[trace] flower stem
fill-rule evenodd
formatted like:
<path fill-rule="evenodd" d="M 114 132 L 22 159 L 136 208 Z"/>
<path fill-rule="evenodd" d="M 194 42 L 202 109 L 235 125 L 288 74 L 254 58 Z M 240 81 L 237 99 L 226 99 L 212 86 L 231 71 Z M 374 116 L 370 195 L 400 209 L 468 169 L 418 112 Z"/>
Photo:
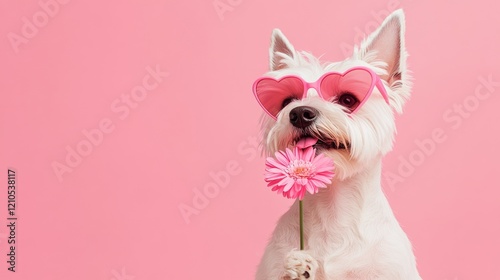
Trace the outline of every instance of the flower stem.
<path fill-rule="evenodd" d="M 304 250 L 304 246 L 303 229 L 303 205 L 302 200 L 299 200 L 299 215 L 300 233 L 300 250 Z"/>

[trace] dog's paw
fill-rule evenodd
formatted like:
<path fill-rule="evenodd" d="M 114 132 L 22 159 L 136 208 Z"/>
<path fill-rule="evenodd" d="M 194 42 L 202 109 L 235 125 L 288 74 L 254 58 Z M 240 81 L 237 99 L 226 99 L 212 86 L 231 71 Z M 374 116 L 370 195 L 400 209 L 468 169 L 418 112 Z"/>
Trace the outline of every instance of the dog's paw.
<path fill-rule="evenodd" d="M 305 251 L 293 250 L 285 257 L 285 272 L 283 280 L 314 280 L 316 271 L 318 267 L 317 261 L 307 253 Z"/>

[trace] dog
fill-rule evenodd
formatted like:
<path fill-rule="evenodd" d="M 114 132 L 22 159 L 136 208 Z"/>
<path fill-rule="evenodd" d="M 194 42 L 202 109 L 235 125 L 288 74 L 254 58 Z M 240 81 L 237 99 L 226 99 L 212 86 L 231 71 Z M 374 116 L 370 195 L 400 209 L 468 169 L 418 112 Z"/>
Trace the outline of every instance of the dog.
<path fill-rule="evenodd" d="M 343 61 L 323 64 L 311 54 L 306 52 L 297 52 L 280 30 L 273 30 L 270 51 L 270 71 L 264 76 L 268 84 L 254 83 L 254 93 L 265 111 L 262 121 L 263 150 L 269 155 L 293 146 L 301 139 L 314 139 L 317 153 L 322 153 L 333 160 L 336 174 L 330 185 L 316 194 L 304 196 L 304 250 L 298 250 L 299 232 L 299 208 L 297 200 L 280 219 L 257 269 L 256 280 L 279 280 L 300 279 L 317 280 L 372 279 L 395 280 L 420 280 L 411 243 L 397 221 L 382 190 L 381 183 L 381 158 L 392 149 L 396 131 L 394 115 L 401 114 L 404 103 L 410 98 L 411 78 L 406 66 L 405 31 L 404 12 L 397 9 L 385 19 L 379 28 L 354 47 L 353 55 Z"/>

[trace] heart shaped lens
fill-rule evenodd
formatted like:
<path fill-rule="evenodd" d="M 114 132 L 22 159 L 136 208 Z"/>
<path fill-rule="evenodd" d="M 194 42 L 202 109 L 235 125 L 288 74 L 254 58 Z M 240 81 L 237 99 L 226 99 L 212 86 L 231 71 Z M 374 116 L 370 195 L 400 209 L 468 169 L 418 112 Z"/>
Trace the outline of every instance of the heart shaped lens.
<path fill-rule="evenodd" d="M 352 94 L 359 102 L 354 106 L 348 108 L 352 113 L 362 104 L 373 89 L 373 78 L 369 71 L 362 69 L 354 69 L 343 74 L 333 73 L 328 74 L 321 79 L 320 90 L 321 95 L 325 100 L 332 101 L 337 100 L 344 94 Z"/>
<path fill-rule="evenodd" d="M 284 101 L 290 98 L 297 99 L 301 99 L 304 92 L 304 82 L 297 77 L 285 77 L 279 80 L 276 80 L 272 78 L 263 78 L 257 81 L 254 85 L 254 94 L 260 104 L 268 114 L 275 118 L 281 110 Z"/>

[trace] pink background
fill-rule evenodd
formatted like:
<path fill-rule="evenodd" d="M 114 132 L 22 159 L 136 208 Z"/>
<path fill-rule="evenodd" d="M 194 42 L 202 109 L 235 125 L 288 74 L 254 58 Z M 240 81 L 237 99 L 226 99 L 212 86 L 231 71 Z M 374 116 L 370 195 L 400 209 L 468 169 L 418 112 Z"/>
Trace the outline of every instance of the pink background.
<path fill-rule="evenodd" d="M 96 280 L 207 279 L 251 279 L 277 219 L 291 203 L 266 189 L 262 176 L 263 161 L 253 144 L 261 112 L 251 93 L 252 81 L 267 70 L 269 37 L 273 28 L 280 27 L 297 49 L 308 50 L 329 60 L 340 60 L 346 56 L 342 46 L 352 46 L 365 30 L 371 31 L 390 10 L 403 6 L 407 19 L 407 48 L 410 54 L 408 63 L 415 76 L 414 90 L 402 116 L 397 119 L 399 132 L 394 150 L 384 161 L 384 176 L 398 176 L 399 181 L 383 180 L 384 188 L 395 213 L 414 245 L 420 272 L 424 279 L 500 279 L 500 198 L 498 176 L 499 140 L 500 71 L 499 65 L 500 22 L 497 1 L 420 1 L 400 0 L 362 1 L 251 1 L 242 0 L 168 1 L 70 1 L 52 7 L 52 16 L 46 18 L 38 0 L 4 1 L 0 4 L 0 91 L 0 279 Z M 18 179 L 17 273 L 7 272 L 6 171 L 8 167 L 16 168 Z M 95 132 L 102 120 L 112 127 L 71 170 L 58 179 L 52 165 L 55 161 L 65 165 L 66 148 L 87 147 L 83 130 Z M 157 68 L 169 73 L 126 114 L 111 106 L 125 106 L 120 98 L 137 92 L 144 79 L 149 79 L 147 68 Z M 192 206 L 196 190 L 202 190 L 209 187 L 211 197 L 189 219 L 183 219 L 178 207 Z M 23 17 L 33 23 L 33 15 L 39 25 L 16 47 L 10 41 L 13 32 L 22 37 Z M 446 139 L 424 154 L 415 142 L 431 138 L 437 128 Z M 212 173 L 226 172 L 228 165 L 232 174 L 224 188 L 214 189 Z M 495 83 L 488 90 L 479 80 L 489 76 Z M 465 103 L 466 113 L 461 116 L 453 107 Z M 219 15 L 214 7 L 214 2 L 228 9 Z M 473 95 L 478 87 L 482 95 L 480 100 Z"/>

